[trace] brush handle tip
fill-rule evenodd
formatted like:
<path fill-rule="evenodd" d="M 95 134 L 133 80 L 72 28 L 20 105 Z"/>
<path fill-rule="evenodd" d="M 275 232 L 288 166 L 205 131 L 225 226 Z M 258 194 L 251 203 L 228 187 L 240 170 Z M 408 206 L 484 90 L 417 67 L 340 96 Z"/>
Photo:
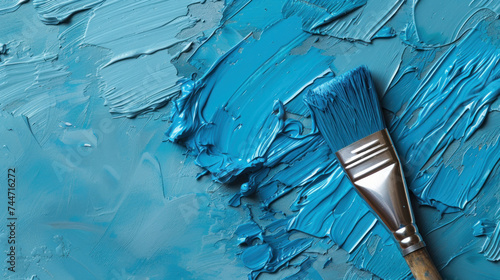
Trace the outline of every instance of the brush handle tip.
<path fill-rule="evenodd" d="M 424 247 L 406 255 L 404 257 L 407 263 L 410 268 L 413 275 L 416 280 L 443 280 L 439 273 L 428 253 L 425 247 Z"/>

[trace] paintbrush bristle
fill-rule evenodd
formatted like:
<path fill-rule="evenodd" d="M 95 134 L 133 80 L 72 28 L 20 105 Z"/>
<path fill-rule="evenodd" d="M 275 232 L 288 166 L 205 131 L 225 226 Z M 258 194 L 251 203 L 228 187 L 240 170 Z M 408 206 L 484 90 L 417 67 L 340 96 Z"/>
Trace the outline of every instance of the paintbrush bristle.
<path fill-rule="evenodd" d="M 306 103 L 312 112 L 313 119 L 319 130 L 332 150 L 335 152 L 365 137 L 386 128 L 383 118 L 377 94 L 369 70 L 364 66 L 360 66 L 319 86 L 308 92 L 305 98 Z"/>

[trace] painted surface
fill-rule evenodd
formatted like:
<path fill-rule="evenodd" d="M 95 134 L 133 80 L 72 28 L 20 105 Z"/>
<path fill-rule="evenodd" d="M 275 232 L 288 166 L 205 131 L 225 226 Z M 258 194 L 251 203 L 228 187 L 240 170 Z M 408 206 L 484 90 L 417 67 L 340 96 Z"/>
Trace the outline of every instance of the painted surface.
<path fill-rule="evenodd" d="M 1 226 L 0 241 L 5 258 L 1 277 L 7 279 L 247 279 L 410 279 L 409 270 L 391 238 L 353 190 L 317 129 L 303 100 L 308 91 L 359 65 L 366 65 L 372 73 L 388 126 L 403 163 L 419 228 L 439 269 L 446 279 L 495 279 L 500 273 L 499 183 L 500 179 L 500 50 L 499 1 L 308 1 L 190 1 L 121 1 L 0 1 L 0 167 L 3 175 L 0 218 L 6 223 L 8 216 L 7 169 L 15 168 L 16 263 L 14 273 L 8 270 L 10 228 Z"/>

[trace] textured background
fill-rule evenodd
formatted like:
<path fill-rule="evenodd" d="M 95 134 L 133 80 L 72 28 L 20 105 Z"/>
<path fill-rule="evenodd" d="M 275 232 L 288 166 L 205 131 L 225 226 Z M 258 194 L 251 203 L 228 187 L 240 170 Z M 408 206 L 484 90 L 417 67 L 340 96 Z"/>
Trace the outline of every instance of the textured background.
<path fill-rule="evenodd" d="M 3 279 L 244 279 L 264 270 L 277 272 L 260 274 L 259 279 L 394 279 L 412 277 L 387 234 L 349 190 L 328 150 L 315 132 L 301 97 L 311 87 L 361 64 L 370 67 L 412 190 L 417 220 L 437 264 L 446 279 L 494 279 L 500 275 L 499 178 L 499 44 L 498 1 L 304 1 L 212 1 L 52 0 L 14 1 L 0 0 L 0 166 L 1 170 L 0 215 L 3 225 L 7 217 L 7 168 L 16 168 L 16 273 L 11 273 L 4 262 L 2 274 Z M 284 260 L 276 267 L 264 266 L 272 261 L 261 257 L 270 251 Z M 0 227 L 0 247 L 7 253 L 8 228 Z M 179 99 L 182 81 L 184 97 L 192 97 L 185 107 L 170 102 Z M 285 151 L 289 158 L 270 163 L 273 151 Z M 335 209 L 329 203 L 341 194 L 345 196 Z M 243 195 L 241 207 L 229 207 L 236 198 Z M 205 168 L 213 174 L 195 179 Z M 306 148 L 290 149 L 289 143 L 297 143 Z M 279 110 L 273 107 L 277 99 L 285 106 Z M 286 112 L 285 118 L 277 118 L 277 112 Z M 272 228 L 290 229 L 278 234 Z M 305 251 L 293 249 L 299 242 Z M 200 112 L 191 109 L 204 105 Z M 251 238 L 242 243 L 252 230 Z"/>

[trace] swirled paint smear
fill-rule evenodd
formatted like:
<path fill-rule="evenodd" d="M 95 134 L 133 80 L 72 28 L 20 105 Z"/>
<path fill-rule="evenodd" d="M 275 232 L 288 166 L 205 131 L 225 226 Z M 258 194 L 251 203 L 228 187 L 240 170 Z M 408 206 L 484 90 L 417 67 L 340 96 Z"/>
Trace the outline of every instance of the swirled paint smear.
<path fill-rule="evenodd" d="M 255 237 L 259 237 L 260 243 L 254 244 L 245 242 L 244 244 L 248 246 L 241 255 L 241 259 L 245 266 L 253 271 L 248 279 L 255 279 L 263 272 L 275 272 L 307 249 L 310 248 L 314 241 L 309 238 L 296 238 L 290 240 L 291 233 L 286 230 L 287 219 L 282 219 L 271 223 L 266 228 L 266 232 L 264 235 L 262 230 Z M 246 237 L 246 230 L 250 229 L 250 231 L 256 233 L 256 229 L 260 227 L 253 222 L 250 222 L 239 227 L 235 233 L 238 234 L 239 238 Z"/>
<path fill-rule="evenodd" d="M 90 9 L 101 3 L 106 0 L 52 0 L 51 0 L 34 0 L 33 4 L 40 16 L 40 19 L 46 24 L 58 24 L 68 19 L 69 17 L 78 12 Z"/>
<path fill-rule="evenodd" d="M 468 139 L 480 128 L 489 112 L 494 109 L 492 105 L 500 94 L 500 67 L 498 63 L 500 55 L 498 38 L 487 36 L 499 28 L 500 20 L 481 22 L 461 43 L 451 47 L 442 55 L 416 89 L 402 94 L 396 86 L 384 96 L 383 106 L 396 114 L 392 116 L 390 130 L 401 158 L 408 170 L 406 173 L 411 190 L 416 194 L 422 204 L 435 206 L 442 211 L 456 211 L 465 207 L 479 192 L 499 158 L 500 149 L 497 140 L 499 135 L 484 133 L 479 141 L 486 146 L 479 148 L 477 142 Z M 391 104 L 407 104 L 401 111 L 399 106 L 391 107 Z M 490 127 L 491 132 L 495 131 L 496 127 Z M 404 87 L 411 85 L 406 83 Z"/>
<path fill-rule="evenodd" d="M 391 38 L 396 36 L 395 30 L 391 27 L 389 27 L 388 26 L 380 29 L 372 38 L 373 41 L 373 39 L 384 38 Z"/>
<path fill-rule="evenodd" d="M 0 3 L 0 15 L 16 11 L 22 4 L 28 2 L 28 0 L 19 0 L 15 1 L 9 0 L 1 0 Z"/>
<path fill-rule="evenodd" d="M 402 41 L 406 44 L 420 50 L 443 47 L 456 42 L 465 35 L 480 22 L 487 18 L 494 18 L 500 11 L 500 2 L 492 0 L 476 1 L 458 1 L 448 0 L 439 2 L 423 0 L 412 0 L 406 2 L 395 17 L 396 19 L 393 23 L 399 22 L 395 25 L 402 25 L 398 30 Z M 405 15 L 404 20 L 400 15 Z"/>
<path fill-rule="evenodd" d="M 316 0 L 309 1 L 295 0 L 290 0 L 284 5 L 283 10 L 285 16 L 297 15 L 302 18 L 304 30 L 315 34 L 322 34 L 344 39 L 370 42 L 372 38 L 397 11 L 404 2 L 400 0 L 384 1 L 386 0 L 374 0 L 370 1 L 362 0 L 353 1 L 343 0 L 330 1 Z"/>
<path fill-rule="evenodd" d="M 187 16 L 187 5 L 199 2 L 195 0 L 175 1 L 128 1 L 117 0 L 113 1 L 107 1 L 93 11 L 87 27 L 82 45 L 92 45 L 108 49 L 111 53 L 111 59 L 100 67 L 98 74 L 102 80 L 101 91 L 112 113 L 129 117 L 135 117 L 139 112 L 149 111 L 166 104 L 180 89 L 177 83 L 176 69 L 170 62 L 171 57 L 164 50 L 183 40 L 175 37 L 181 30 L 193 26 L 196 20 Z M 102 30 L 102 26 L 108 27 Z"/>

